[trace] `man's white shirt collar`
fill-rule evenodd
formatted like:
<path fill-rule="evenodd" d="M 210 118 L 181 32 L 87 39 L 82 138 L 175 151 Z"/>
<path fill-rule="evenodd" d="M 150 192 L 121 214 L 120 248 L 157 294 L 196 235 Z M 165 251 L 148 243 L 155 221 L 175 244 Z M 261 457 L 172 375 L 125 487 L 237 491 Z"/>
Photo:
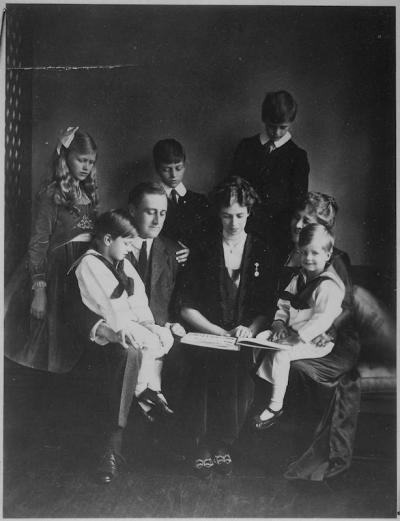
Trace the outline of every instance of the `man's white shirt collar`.
<path fill-rule="evenodd" d="M 276 141 L 274 141 L 274 145 L 276 149 L 282 146 L 286 143 L 291 139 L 291 135 L 288 131 L 283 137 Z M 260 135 L 260 141 L 263 146 L 267 143 L 270 139 L 265 131 L 263 131 Z"/>
<path fill-rule="evenodd" d="M 132 251 L 135 256 L 136 259 L 138 259 L 143 242 L 146 241 L 146 247 L 147 255 L 148 257 L 151 250 L 152 244 L 154 239 L 152 238 L 144 239 L 140 237 L 136 237 L 131 240 L 132 247 Z"/>
<path fill-rule="evenodd" d="M 175 189 L 178 194 L 180 197 L 184 197 L 186 195 L 187 191 L 187 190 L 183 183 L 181 182 Z M 171 194 L 172 188 L 163 183 L 162 184 L 164 189 L 166 193 L 168 198 L 172 197 L 171 196 Z"/>

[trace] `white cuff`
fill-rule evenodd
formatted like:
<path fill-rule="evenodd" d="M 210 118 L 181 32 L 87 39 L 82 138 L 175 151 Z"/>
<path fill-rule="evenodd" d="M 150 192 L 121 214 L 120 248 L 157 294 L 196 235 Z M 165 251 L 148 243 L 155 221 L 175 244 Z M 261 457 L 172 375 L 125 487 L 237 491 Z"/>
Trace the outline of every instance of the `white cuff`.
<path fill-rule="evenodd" d="M 100 319 L 99 321 L 95 323 L 90 332 L 89 338 L 91 341 L 96 343 L 100 345 L 105 345 L 109 343 L 109 341 L 105 338 L 101 336 L 97 336 L 97 330 L 100 324 L 104 323 L 105 324 L 106 323 L 104 319 Z"/>

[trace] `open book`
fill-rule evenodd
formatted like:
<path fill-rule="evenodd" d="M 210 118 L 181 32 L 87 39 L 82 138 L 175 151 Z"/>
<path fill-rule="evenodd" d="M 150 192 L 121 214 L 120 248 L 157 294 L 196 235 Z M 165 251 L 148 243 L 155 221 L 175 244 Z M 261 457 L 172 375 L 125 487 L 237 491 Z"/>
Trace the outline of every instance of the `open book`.
<path fill-rule="evenodd" d="M 277 343 L 271 341 L 254 338 L 239 339 L 232 337 L 201 333 L 188 333 L 181 339 L 181 343 L 195 346 L 219 349 L 234 351 L 239 351 L 241 346 L 278 350 L 286 350 L 291 349 L 291 345 Z"/>
<path fill-rule="evenodd" d="M 227 350 L 234 351 L 239 351 L 240 349 L 239 345 L 236 344 L 237 339 L 233 337 L 216 335 L 203 333 L 188 333 L 183 337 L 181 339 L 181 343 L 195 346 L 211 348 Z"/>

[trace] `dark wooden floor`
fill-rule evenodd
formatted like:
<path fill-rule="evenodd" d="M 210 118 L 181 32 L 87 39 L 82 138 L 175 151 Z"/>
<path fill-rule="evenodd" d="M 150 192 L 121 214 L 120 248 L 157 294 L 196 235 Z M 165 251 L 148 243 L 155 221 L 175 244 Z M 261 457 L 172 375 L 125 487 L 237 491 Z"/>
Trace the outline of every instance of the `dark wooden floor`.
<path fill-rule="evenodd" d="M 281 425 L 261 435 L 244 434 L 237 455 L 234 475 L 228 479 L 214 474 L 209 483 L 201 482 L 192 472 L 189 465 L 184 463 L 172 465 L 155 454 L 148 442 L 149 438 L 148 428 L 134 413 L 125 440 L 126 469 L 110 486 L 98 485 L 93 478 L 93 466 L 98 449 L 96 430 L 96 417 L 102 412 L 96 409 L 96 402 L 88 397 L 84 413 L 75 389 L 67 389 L 64 409 L 60 417 L 64 423 L 59 425 L 60 443 L 53 446 L 43 432 L 44 419 L 38 414 L 38 384 L 28 386 L 29 372 L 10 371 L 5 377 L 4 472 L 3 515 L 10 518 L 85 517 L 321 517 L 389 518 L 396 516 L 396 487 L 395 414 L 362 413 L 359 420 L 354 461 L 349 471 L 326 482 L 288 482 L 282 477 L 286 466 L 298 454 L 302 444 L 301 432 L 290 419 L 282 420 Z"/>

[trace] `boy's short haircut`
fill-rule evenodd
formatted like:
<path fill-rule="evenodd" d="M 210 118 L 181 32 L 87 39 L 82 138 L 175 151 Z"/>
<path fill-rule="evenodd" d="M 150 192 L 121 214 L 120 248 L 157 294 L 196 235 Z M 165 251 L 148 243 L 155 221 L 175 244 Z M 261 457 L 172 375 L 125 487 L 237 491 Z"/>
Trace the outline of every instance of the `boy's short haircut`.
<path fill-rule="evenodd" d="M 299 240 L 298 244 L 299 248 L 305 247 L 311 243 L 313 239 L 318 238 L 321 242 L 321 247 L 327 252 L 331 252 L 333 248 L 334 242 L 334 237 L 332 233 L 328 228 L 321 224 L 313 223 L 304 227 L 301 231 L 299 236 Z"/>
<path fill-rule="evenodd" d="M 319 224 L 323 224 L 327 228 L 332 231 L 335 225 L 337 213 L 339 209 L 338 205 L 334 197 L 328 195 L 320 192 L 308 192 L 303 198 L 298 201 L 297 210 L 304 210 L 308 207 L 312 210 Z"/>
<path fill-rule="evenodd" d="M 130 214 L 126 210 L 120 209 L 115 209 L 102 213 L 96 220 L 94 230 L 94 236 L 96 240 L 102 240 L 105 235 L 109 234 L 114 240 L 118 237 L 136 237 L 137 233 L 132 221 Z"/>
<path fill-rule="evenodd" d="M 183 162 L 185 162 L 186 158 L 185 152 L 183 147 L 177 140 L 170 138 L 158 141 L 155 145 L 153 149 L 153 158 L 156 169 L 163 163 L 168 164 Z"/>
<path fill-rule="evenodd" d="M 274 124 L 290 123 L 294 121 L 297 113 L 297 104 L 291 94 L 286 91 L 282 90 L 281 91 L 271 92 L 267 93 L 262 104 L 262 121 L 265 122 L 267 121 Z"/>
<path fill-rule="evenodd" d="M 142 182 L 135 186 L 130 192 L 128 198 L 128 205 L 133 205 L 134 207 L 138 207 L 142 200 L 145 195 L 151 195 L 155 194 L 160 195 L 167 197 L 167 195 L 163 187 L 160 183 L 154 182 Z"/>

